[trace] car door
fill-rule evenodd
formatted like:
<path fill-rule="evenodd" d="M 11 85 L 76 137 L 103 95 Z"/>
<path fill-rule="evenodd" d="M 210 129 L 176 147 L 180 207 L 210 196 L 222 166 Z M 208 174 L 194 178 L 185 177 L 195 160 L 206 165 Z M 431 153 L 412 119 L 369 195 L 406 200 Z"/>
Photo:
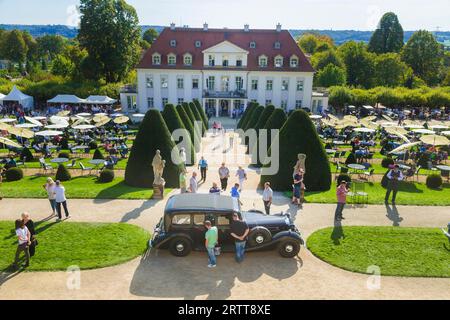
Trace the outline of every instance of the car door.
<path fill-rule="evenodd" d="M 205 213 L 199 212 L 193 212 L 192 215 L 193 219 L 192 230 L 192 237 L 194 241 L 194 247 L 197 248 L 204 248 L 205 239 L 206 227 L 204 226 L 205 218 Z"/>
<path fill-rule="evenodd" d="M 232 220 L 232 213 L 226 212 L 228 213 L 217 213 L 216 215 L 216 219 L 215 224 L 218 229 L 218 233 L 219 241 L 220 246 L 227 246 L 233 244 L 234 244 L 234 239 L 231 235 L 230 227 Z"/>

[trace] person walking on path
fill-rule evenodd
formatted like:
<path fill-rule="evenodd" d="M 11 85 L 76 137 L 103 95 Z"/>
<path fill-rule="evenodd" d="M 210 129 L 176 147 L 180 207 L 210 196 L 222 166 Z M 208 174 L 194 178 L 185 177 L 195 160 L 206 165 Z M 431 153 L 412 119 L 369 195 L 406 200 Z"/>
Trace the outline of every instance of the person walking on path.
<path fill-rule="evenodd" d="M 48 199 L 50 203 L 52 210 L 52 216 L 54 216 L 56 212 L 56 205 L 55 194 L 54 190 L 56 185 L 52 178 L 48 177 L 45 185 L 43 185 L 43 187 L 46 191 L 48 196 Z"/>
<path fill-rule="evenodd" d="M 264 185 L 263 197 L 263 201 L 266 214 L 269 215 L 270 215 L 270 209 L 273 199 L 273 191 L 270 186 L 270 182 L 266 182 Z"/>
<path fill-rule="evenodd" d="M 186 169 L 182 169 L 180 173 L 179 179 L 180 189 L 180 193 L 186 193 L 187 191 L 187 173 Z"/>
<path fill-rule="evenodd" d="M 190 177 L 189 188 L 189 192 L 192 193 L 197 193 L 198 187 L 197 178 L 197 172 L 193 172 L 191 178 Z"/>
<path fill-rule="evenodd" d="M 243 166 L 239 166 L 237 172 L 236 171 L 236 175 L 238 178 L 240 187 L 239 191 L 241 192 L 243 188 L 244 181 L 247 180 L 247 175 L 246 171 L 241 167 Z"/>
<path fill-rule="evenodd" d="M 221 184 L 221 189 L 224 191 L 226 191 L 228 182 L 228 179 L 230 175 L 230 171 L 229 170 L 225 165 L 225 163 L 222 163 L 220 168 L 219 169 L 219 176 Z"/>
<path fill-rule="evenodd" d="M 65 188 L 58 179 L 55 184 L 56 184 L 54 191 L 56 203 L 56 208 L 58 216 L 57 220 L 61 220 L 62 218 L 61 205 L 64 209 L 66 219 L 70 217 L 67 206 L 67 200 L 65 194 Z"/>
<path fill-rule="evenodd" d="M 218 187 L 217 183 L 214 182 L 212 186 L 209 191 L 210 194 L 213 194 L 220 195 L 221 190 Z"/>
<path fill-rule="evenodd" d="M 231 189 L 230 194 L 231 192 L 231 197 L 237 198 L 238 199 L 240 198 L 239 185 L 237 182 Z"/>
<path fill-rule="evenodd" d="M 247 236 L 249 232 L 249 228 L 246 222 L 240 219 L 237 213 L 233 213 L 233 220 L 230 227 L 231 235 L 235 239 L 236 256 L 235 258 L 238 263 L 242 262 L 244 258 L 245 248 L 246 244 Z"/>
<path fill-rule="evenodd" d="M 215 251 L 215 247 L 218 241 L 218 232 L 217 227 L 213 226 L 212 226 L 211 222 L 207 220 L 204 224 L 207 230 L 205 234 L 205 246 L 207 250 L 209 261 L 208 268 L 212 268 L 216 267 L 217 259 L 216 261 Z"/>
<path fill-rule="evenodd" d="M 31 236 L 30 233 L 23 220 L 19 219 L 15 221 L 15 231 L 18 238 L 18 246 L 16 250 L 15 257 L 15 259 L 13 265 L 14 270 L 18 270 L 18 265 L 20 254 L 23 251 L 25 255 L 25 264 L 22 266 L 25 267 L 25 268 L 29 266 L 30 258 L 29 248 Z"/>
<path fill-rule="evenodd" d="M 34 256 L 35 254 L 35 248 L 37 244 L 37 241 L 35 236 L 36 234 L 34 223 L 30 218 L 29 213 L 27 212 L 23 212 L 25 213 L 22 213 L 21 217 L 24 222 L 25 226 L 26 226 L 30 233 L 30 241 L 29 250 L 30 258 Z"/>
<path fill-rule="evenodd" d="M 293 185 L 293 194 L 292 203 L 295 204 L 301 205 L 303 201 L 303 197 L 302 195 L 304 191 L 303 176 L 303 169 L 299 169 L 295 174 L 293 180 L 294 180 Z"/>
<path fill-rule="evenodd" d="M 347 183 L 344 179 L 337 188 L 336 192 L 337 200 L 337 206 L 335 212 L 335 221 L 339 221 L 345 219 L 342 214 L 346 203 L 346 197 L 349 191 L 348 186 L 347 188 Z"/>
<path fill-rule="evenodd" d="M 205 182 L 206 180 L 206 175 L 208 168 L 208 164 L 206 160 L 205 160 L 203 156 L 202 156 L 200 160 L 198 166 L 199 171 L 200 169 L 201 177 L 201 181 Z"/>
<path fill-rule="evenodd" d="M 395 204 L 397 193 L 398 191 L 399 181 L 403 180 L 403 175 L 401 171 L 399 170 L 399 166 L 395 165 L 393 169 L 388 172 L 387 177 L 388 181 L 386 194 L 385 197 L 385 203 L 387 204 L 389 200 L 390 193 L 393 192 L 392 199 L 392 204 Z"/>

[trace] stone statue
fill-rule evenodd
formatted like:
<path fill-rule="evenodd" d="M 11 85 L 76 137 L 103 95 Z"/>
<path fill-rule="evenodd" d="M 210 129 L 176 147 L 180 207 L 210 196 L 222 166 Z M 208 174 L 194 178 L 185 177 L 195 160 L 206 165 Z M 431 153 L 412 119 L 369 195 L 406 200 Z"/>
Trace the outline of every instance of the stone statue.
<path fill-rule="evenodd" d="M 295 166 L 294 167 L 294 174 L 300 170 L 301 169 L 303 169 L 304 172 L 306 172 L 305 165 L 306 155 L 304 154 L 298 154 L 298 161 L 297 161 Z"/>
<path fill-rule="evenodd" d="M 165 183 L 164 179 L 162 177 L 165 166 L 165 160 L 162 159 L 160 152 L 160 150 L 157 150 L 152 162 L 152 164 L 154 175 L 154 180 L 153 184 L 156 185 L 164 185 Z"/>

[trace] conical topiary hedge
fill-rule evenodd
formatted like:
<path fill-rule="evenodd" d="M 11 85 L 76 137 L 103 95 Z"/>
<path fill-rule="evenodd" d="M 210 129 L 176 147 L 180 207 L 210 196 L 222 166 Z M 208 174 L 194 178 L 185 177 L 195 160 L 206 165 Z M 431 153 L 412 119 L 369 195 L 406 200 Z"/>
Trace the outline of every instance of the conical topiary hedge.
<path fill-rule="evenodd" d="M 63 181 L 67 181 L 71 180 L 71 174 L 63 164 L 60 164 L 58 167 L 55 178 L 55 180 Z"/>
<path fill-rule="evenodd" d="M 191 102 L 190 104 L 189 102 L 189 107 L 192 112 L 194 116 L 196 121 L 200 123 L 202 127 L 202 135 L 203 137 L 207 129 L 206 130 L 206 126 L 197 108 L 193 102 Z"/>
<path fill-rule="evenodd" d="M 269 105 L 265 107 L 264 110 L 260 116 L 255 126 L 256 131 L 259 132 L 260 129 L 263 129 L 267 121 L 270 117 L 275 109 L 276 108 L 272 105 Z"/>
<path fill-rule="evenodd" d="M 95 160 L 97 159 L 99 160 L 103 160 L 104 158 L 103 154 L 102 153 L 99 149 L 95 149 L 93 156 L 94 161 Z"/>
<path fill-rule="evenodd" d="M 195 122 L 196 124 L 196 119 L 188 103 L 187 104 L 186 102 L 182 104 L 182 106 L 189 118 L 192 124 L 192 126 L 194 130 L 195 136 L 196 134 L 197 139 L 201 139 L 202 134 L 201 130 L 203 129 L 201 127 L 197 128 L 196 127 Z M 196 149 L 197 153 L 199 150 L 199 149 L 197 146 Z"/>
<path fill-rule="evenodd" d="M 162 158 L 166 161 L 163 177 L 166 182 L 166 187 L 175 188 L 179 187 L 179 172 L 185 167 L 181 164 L 175 164 L 172 160 L 172 150 L 177 148 L 171 138 L 169 130 L 160 112 L 155 109 L 150 109 L 146 114 L 140 126 L 132 147 L 125 173 L 125 184 L 136 187 L 152 187 L 154 178 L 152 162 L 157 150 L 160 149 Z M 177 163 L 181 163 L 178 149 L 175 152 L 175 159 Z"/>
<path fill-rule="evenodd" d="M 173 104 L 167 104 L 164 109 L 162 115 L 171 134 L 176 130 L 179 129 L 187 130 L 189 132 L 184 125 L 176 109 Z M 187 159 L 188 164 L 195 164 L 195 153 L 193 145 L 191 140 L 190 133 L 189 134 L 188 141 L 183 141 L 186 152 L 190 152 L 191 156 L 190 159 Z M 181 138 L 180 141 L 174 141 L 177 145 L 182 143 Z"/>
<path fill-rule="evenodd" d="M 191 137 L 191 141 L 194 146 L 196 152 L 200 151 L 200 146 L 195 146 L 195 142 L 194 138 L 198 139 L 198 137 L 196 138 L 196 134 L 194 130 L 193 124 L 185 110 L 183 106 L 179 104 L 176 108 L 176 109 L 183 123 L 186 128 L 190 133 Z"/>
<path fill-rule="evenodd" d="M 209 129 L 209 126 L 208 119 L 206 115 L 205 111 L 198 99 L 194 99 L 193 102 L 195 105 L 197 109 L 200 114 L 203 121 L 205 125 L 206 129 Z"/>
<path fill-rule="evenodd" d="M 237 125 L 237 128 L 240 129 L 244 128 L 246 124 L 248 121 L 250 114 L 253 112 L 257 105 L 255 103 L 251 102 L 250 102 L 247 107 Z"/>
<path fill-rule="evenodd" d="M 261 116 L 264 110 L 264 107 L 260 105 L 259 106 L 255 108 L 256 109 L 252 112 L 251 116 L 246 124 L 244 129 L 246 130 L 251 129 L 255 129 L 256 124 Z"/>
<path fill-rule="evenodd" d="M 326 191 L 330 189 L 331 183 L 331 174 L 328 159 L 322 144 L 314 126 L 307 113 L 302 110 L 296 110 L 289 117 L 279 133 L 279 168 L 277 173 L 273 175 L 269 175 L 265 173 L 265 166 L 263 167 L 261 176 L 260 185 L 264 184 L 268 180 L 274 190 L 283 191 L 291 190 L 293 181 L 293 169 L 297 161 L 299 152 L 307 155 L 305 165 L 306 169 L 304 181 L 307 191 Z"/>

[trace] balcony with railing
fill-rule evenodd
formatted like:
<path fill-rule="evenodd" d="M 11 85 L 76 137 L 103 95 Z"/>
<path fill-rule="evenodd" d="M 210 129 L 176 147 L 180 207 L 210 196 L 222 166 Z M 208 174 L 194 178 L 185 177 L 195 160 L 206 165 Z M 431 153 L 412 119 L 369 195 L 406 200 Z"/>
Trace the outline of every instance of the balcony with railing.
<path fill-rule="evenodd" d="M 243 99 L 247 98 L 247 94 L 246 90 L 223 91 L 206 90 L 204 90 L 203 93 L 203 97 L 206 98 L 238 98 Z"/>

